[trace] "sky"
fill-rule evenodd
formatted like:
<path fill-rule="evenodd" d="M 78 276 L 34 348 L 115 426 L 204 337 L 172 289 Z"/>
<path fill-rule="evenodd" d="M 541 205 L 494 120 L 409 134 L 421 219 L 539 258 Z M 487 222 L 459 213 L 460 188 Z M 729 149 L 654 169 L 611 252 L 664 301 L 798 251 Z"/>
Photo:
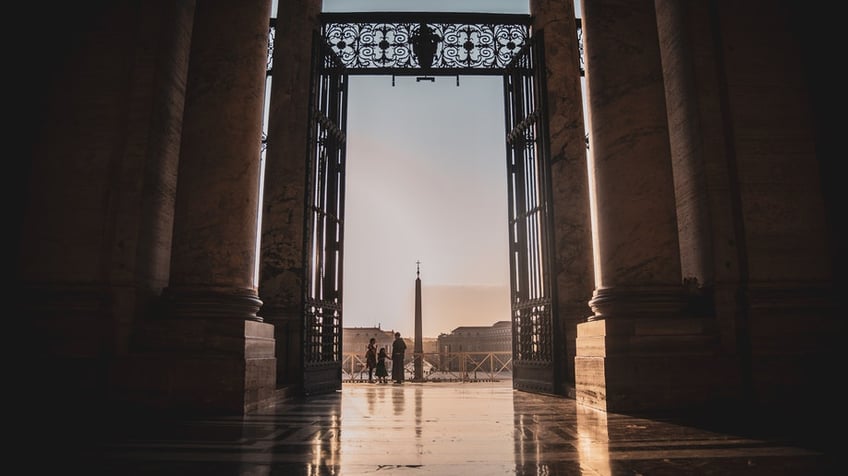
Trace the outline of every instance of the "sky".
<path fill-rule="evenodd" d="M 509 289 L 507 183 L 502 79 L 497 76 L 465 76 L 437 77 L 435 82 L 416 81 L 415 77 L 396 77 L 393 86 L 391 76 L 350 76 L 348 99 L 343 287 L 343 327 L 378 327 L 414 337 L 416 271 L 421 270 L 423 337 L 435 337 L 461 326 L 487 326 L 510 318 Z M 529 13 L 528 0 L 324 0 L 324 12 L 391 11 L 449 11 L 454 12 Z"/>
<path fill-rule="evenodd" d="M 424 337 L 434 337 L 462 325 L 490 325 L 499 320 L 509 319 L 509 290 L 506 170 L 502 85 L 500 77 L 460 78 L 459 88 L 454 77 L 437 78 L 435 82 L 416 82 L 414 77 L 397 77 L 393 88 L 390 77 L 354 77 L 349 84 L 347 163 L 345 213 L 343 318 L 345 327 L 377 326 L 413 337 L 415 280 L 419 265 L 422 288 L 422 325 Z M 453 299 L 448 307 L 437 294 L 451 288 L 469 290 L 469 300 Z M 488 289 L 487 298 L 501 302 L 500 311 L 492 314 L 492 305 L 478 310 L 481 287 Z"/>

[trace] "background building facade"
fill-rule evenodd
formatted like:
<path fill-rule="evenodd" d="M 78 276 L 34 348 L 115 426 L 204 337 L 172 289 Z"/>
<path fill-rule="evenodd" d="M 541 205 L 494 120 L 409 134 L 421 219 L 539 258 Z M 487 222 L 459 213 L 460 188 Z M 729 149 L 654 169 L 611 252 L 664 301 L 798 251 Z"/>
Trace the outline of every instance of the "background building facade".
<path fill-rule="evenodd" d="M 461 326 L 456 328 L 449 334 L 443 334 L 438 337 L 438 345 L 440 369 L 450 371 L 459 371 L 462 364 L 462 360 L 468 358 L 463 354 L 474 354 L 471 358 L 477 360 L 485 360 L 488 354 L 495 353 L 500 354 L 500 360 L 512 353 L 512 326 L 510 321 L 499 321 L 490 326 Z M 490 362 L 481 363 L 481 369 L 487 371 L 499 366 Z"/>

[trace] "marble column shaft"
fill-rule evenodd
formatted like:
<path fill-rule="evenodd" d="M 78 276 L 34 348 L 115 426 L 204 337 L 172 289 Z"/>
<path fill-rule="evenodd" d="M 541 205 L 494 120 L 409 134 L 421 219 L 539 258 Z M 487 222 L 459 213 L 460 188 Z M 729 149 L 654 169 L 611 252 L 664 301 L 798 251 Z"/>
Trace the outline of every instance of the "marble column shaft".
<path fill-rule="evenodd" d="M 246 2 L 208 1 L 198 2 L 193 33 L 180 158 L 169 296 L 172 301 L 172 312 L 179 315 L 219 316 L 255 319 L 259 304 L 254 283 L 254 269 L 259 195 L 261 128 L 271 0 L 250 0 Z"/>
<path fill-rule="evenodd" d="M 689 317 L 682 280 L 676 202 L 663 69 L 654 1 L 593 0 L 583 2 L 583 24 L 587 90 L 589 107 L 591 164 L 596 210 L 596 290 L 590 304 L 595 314 L 590 321 L 577 325 L 576 398 L 581 404 L 611 412 L 637 411 L 703 405 L 711 399 L 720 400 L 735 383 L 731 360 L 715 356 L 717 338 L 714 319 Z"/>
<path fill-rule="evenodd" d="M 280 3 L 275 35 L 264 187 L 259 294 L 263 304 L 260 314 L 265 321 L 274 324 L 277 347 L 277 381 L 279 385 L 299 382 L 303 371 L 301 362 L 303 309 L 304 245 L 304 222 L 309 106 L 311 50 L 313 31 L 320 27 L 319 16 L 322 4 L 321 0 L 294 0 Z"/>
<path fill-rule="evenodd" d="M 196 2 L 189 55 L 176 193 L 170 281 L 162 294 L 162 309 L 167 318 L 147 320 L 134 331 L 135 352 L 119 369 L 122 398 L 139 405 L 173 409 L 190 408 L 212 413 L 241 414 L 255 410 L 274 397 L 276 389 L 273 327 L 256 316 L 261 304 L 254 282 L 258 213 L 263 102 L 271 6 L 271 0 L 248 0 L 241 2 L 207 0 Z"/>
<path fill-rule="evenodd" d="M 594 280 L 590 204 L 585 139 L 579 49 L 573 0 L 531 0 L 530 8 L 534 21 L 534 31 L 543 33 L 545 41 L 544 45 L 549 145 L 550 152 L 554 231 L 554 275 L 557 288 L 557 313 L 566 349 L 563 372 L 569 385 L 573 385 L 573 362 L 576 325 L 590 314 L 588 302 L 592 295 Z"/>
<path fill-rule="evenodd" d="M 587 90 L 590 112 L 590 143 L 596 202 L 597 230 L 597 288 L 591 304 L 596 318 L 641 313 L 656 315 L 677 313 L 683 308 L 680 258 L 671 157 L 662 69 L 654 1 L 598 0 L 582 4 Z"/>

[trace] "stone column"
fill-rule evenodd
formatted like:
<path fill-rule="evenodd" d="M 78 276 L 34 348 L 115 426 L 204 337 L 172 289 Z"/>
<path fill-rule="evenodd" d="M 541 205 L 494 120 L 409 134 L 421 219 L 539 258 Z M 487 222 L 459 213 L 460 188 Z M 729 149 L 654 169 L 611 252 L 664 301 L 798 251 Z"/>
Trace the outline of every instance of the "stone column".
<path fill-rule="evenodd" d="M 271 397 L 275 389 L 273 327 L 255 315 L 261 304 L 253 281 L 259 196 L 261 125 L 271 1 L 265 0 L 197 2 L 191 46 L 178 177 L 170 281 L 162 295 L 167 319 L 147 327 L 144 341 L 151 351 L 166 351 L 149 378 L 170 401 L 165 405 L 201 407 L 207 410 L 242 413 Z"/>
<path fill-rule="evenodd" d="M 555 389 L 558 394 L 573 396 L 575 343 L 577 323 L 583 321 L 591 313 L 587 303 L 591 297 L 594 284 L 592 254 L 591 219 L 581 84 L 579 48 L 573 0 L 531 0 L 530 9 L 534 19 L 534 35 L 544 35 L 544 51 L 551 164 L 555 251 L 554 263 L 557 294 L 558 335 L 562 337 L 565 344 L 564 359 L 559 370 L 565 388 Z"/>
<path fill-rule="evenodd" d="M 727 120 L 723 115 L 722 86 L 720 56 L 715 50 L 717 40 L 709 2 L 680 2 L 676 0 L 656 0 L 659 39 L 662 52 L 671 146 L 676 187 L 682 276 L 696 290 L 711 300 L 725 349 L 733 353 L 737 345 L 743 350 L 744 326 L 738 326 L 740 296 L 740 288 L 745 276 L 743 227 L 737 226 L 735 198 L 737 187 L 734 183 L 732 165 L 734 154 L 728 154 Z M 731 378 L 727 377 L 725 386 L 729 386 Z"/>
<path fill-rule="evenodd" d="M 709 362 L 703 358 L 713 340 L 709 322 L 683 318 L 686 302 L 682 284 L 675 197 L 663 77 L 654 1 L 595 0 L 583 2 L 584 45 L 590 124 L 591 169 L 594 182 L 596 222 L 596 289 L 590 305 L 595 314 L 589 322 L 578 325 L 577 354 L 575 361 L 577 399 L 581 403 L 612 412 L 690 405 L 710 394 L 696 389 L 705 383 Z"/>
<path fill-rule="evenodd" d="M 281 387 L 296 387 L 302 383 L 303 373 L 302 351 L 304 251 L 304 221 L 309 103 L 312 33 L 320 27 L 321 0 L 294 0 L 280 3 L 275 35 L 265 172 L 261 246 L 259 293 L 263 303 L 260 315 L 275 328 L 277 367 L 277 385 Z"/>

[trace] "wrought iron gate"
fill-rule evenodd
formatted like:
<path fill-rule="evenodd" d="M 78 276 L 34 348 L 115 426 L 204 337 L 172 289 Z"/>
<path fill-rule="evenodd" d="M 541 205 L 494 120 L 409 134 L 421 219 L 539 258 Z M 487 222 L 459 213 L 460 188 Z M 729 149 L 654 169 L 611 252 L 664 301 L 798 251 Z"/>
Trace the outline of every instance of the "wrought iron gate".
<path fill-rule="evenodd" d="M 509 211 L 509 242 L 511 285 L 511 316 L 513 331 L 513 387 L 525 391 L 554 394 L 559 387 L 560 377 L 557 363 L 563 358 L 560 351 L 564 343 L 557 334 L 555 289 L 552 272 L 553 251 L 552 246 L 552 204 L 545 87 L 542 36 L 536 35 L 528 42 L 507 67 L 504 79 Z"/>
<path fill-rule="evenodd" d="M 317 32 L 313 39 L 312 70 L 308 147 L 305 243 L 305 261 L 303 346 L 303 393 L 307 395 L 330 392 L 341 388 L 342 360 L 342 335 L 343 235 L 346 113 L 347 109 L 347 76 L 343 65 Z"/>
<path fill-rule="evenodd" d="M 309 148 L 309 166 L 305 258 L 306 268 L 304 326 L 304 388 L 306 395 L 336 390 L 341 386 L 342 266 L 346 100 L 348 75 L 369 74 L 453 76 L 468 75 L 502 75 L 504 80 L 509 201 L 509 219 L 514 387 L 526 391 L 552 393 L 558 388 L 557 349 L 563 347 L 555 333 L 555 299 L 551 276 L 551 198 L 546 117 L 544 109 L 544 69 L 541 37 L 530 39 L 530 16 L 521 15 L 438 13 L 358 13 L 354 14 L 322 14 L 322 33 L 314 42 Z"/>

